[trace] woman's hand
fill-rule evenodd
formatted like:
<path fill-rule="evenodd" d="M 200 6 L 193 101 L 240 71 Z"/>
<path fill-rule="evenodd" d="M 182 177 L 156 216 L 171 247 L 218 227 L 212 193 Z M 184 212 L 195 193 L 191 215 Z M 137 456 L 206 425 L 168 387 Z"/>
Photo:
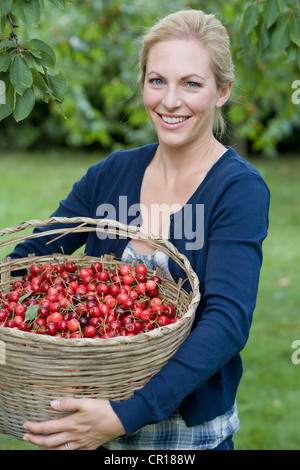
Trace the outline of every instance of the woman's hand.
<path fill-rule="evenodd" d="M 73 414 L 57 419 L 39 423 L 35 422 L 28 422 L 24 423 L 24 428 L 30 432 L 24 435 L 24 439 L 48 450 L 66 450 L 65 443 L 67 443 L 70 450 L 94 450 L 103 444 L 120 436 L 125 434 L 124 427 L 118 417 L 113 410 L 108 400 L 83 398 L 79 399 L 71 398 L 62 398 L 51 403 L 51 406 L 56 410 L 67 412 L 74 412 Z"/>

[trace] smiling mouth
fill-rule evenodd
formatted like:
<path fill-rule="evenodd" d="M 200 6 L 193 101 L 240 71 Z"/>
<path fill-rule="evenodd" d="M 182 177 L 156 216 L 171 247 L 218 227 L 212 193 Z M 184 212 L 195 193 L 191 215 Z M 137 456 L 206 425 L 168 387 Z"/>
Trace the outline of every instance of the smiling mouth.
<path fill-rule="evenodd" d="M 188 119 L 189 119 L 190 116 L 189 116 L 171 117 L 162 115 L 160 114 L 161 119 L 165 122 L 169 124 L 177 124 L 182 122 Z"/>

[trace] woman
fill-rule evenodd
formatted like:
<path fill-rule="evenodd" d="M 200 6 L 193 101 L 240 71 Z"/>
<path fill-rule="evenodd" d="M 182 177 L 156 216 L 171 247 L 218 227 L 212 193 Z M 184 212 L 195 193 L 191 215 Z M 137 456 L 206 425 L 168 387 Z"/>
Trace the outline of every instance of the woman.
<path fill-rule="evenodd" d="M 101 162 L 90 168 L 53 215 L 70 217 L 77 216 L 103 217 L 105 209 L 113 207 L 117 218 L 126 223 L 140 223 L 146 229 L 168 238 L 190 261 L 200 280 L 201 299 L 191 334 L 164 368 L 141 390 L 124 402 L 101 400 L 64 398 L 51 403 L 54 409 L 74 412 L 70 416 L 44 423 L 25 423 L 27 433 L 24 438 L 35 444 L 51 449 L 95 449 L 103 446 L 109 449 L 233 449 L 232 435 L 239 429 L 239 423 L 235 399 L 242 372 L 240 353 L 247 341 L 256 299 L 262 256 L 262 243 L 267 234 L 269 199 L 269 191 L 260 174 L 231 148 L 225 148 L 215 136 L 224 126 L 220 110 L 230 97 L 234 76 L 226 30 L 216 18 L 200 11 L 188 10 L 169 15 L 149 30 L 144 39 L 140 62 L 140 78 L 146 110 L 158 137 L 158 143 L 127 151 L 117 151 Z M 57 252 L 62 244 L 65 254 L 71 253 L 85 242 L 87 254 L 96 256 L 112 252 L 126 262 L 134 258 L 165 268 L 168 275 L 176 280 L 180 275 L 180 267 L 159 252 L 153 252 L 145 242 L 99 238 L 92 233 L 65 237 L 52 245 L 52 252 Z M 40 240 L 21 243 L 13 253 L 14 258 L 31 252 L 46 254 L 45 248 Z M 140 210 L 140 220 L 134 219 L 133 209 L 137 204 Z M 156 211 L 164 206 L 164 218 Z M 127 209 L 124 215 L 124 199 Z"/>

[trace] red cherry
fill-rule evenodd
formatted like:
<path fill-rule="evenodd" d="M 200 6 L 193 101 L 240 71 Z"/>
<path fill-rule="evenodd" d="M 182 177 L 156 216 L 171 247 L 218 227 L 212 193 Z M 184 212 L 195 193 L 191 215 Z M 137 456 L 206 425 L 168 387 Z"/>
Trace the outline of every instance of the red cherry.
<path fill-rule="evenodd" d="M 114 308 L 115 307 L 117 303 L 117 299 L 110 295 L 107 295 L 104 299 L 105 304 L 110 308 Z"/>
<path fill-rule="evenodd" d="M 71 332 L 75 332 L 79 329 L 80 325 L 79 321 L 76 319 L 74 318 L 68 321 L 68 327 Z"/>
<path fill-rule="evenodd" d="M 51 322 L 46 325 L 46 331 L 52 336 L 56 334 L 58 330 L 58 328 L 56 324 L 52 322 Z"/>
<path fill-rule="evenodd" d="M 28 331 L 29 329 L 29 327 L 27 323 L 23 321 L 23 322 L 19 324 L 19 327 L 18 327 L 20 331 Z"/>
<path fill-rule="evenodd" d="M 131 290 L 128 295 L 129 295 L 129 297 L 130 299 L 135 300 L 137 299 L 139 295 L 137 291 L 133 290 Z"/>
<path fill-rule="evenodd" d="M 0 309 L 0 322 L 2 322 L 6 320 L 6 319 L 10 317 L 10 312 L 6 309 Z"/>
<path fill-rule="evenodd" d="M 50 310 L 48 306 L 40 306 L 38 310 L 38 312 L 37 312 L 40 317 L 45 319 L 46 318 L 50 315 Z"/>
<path fill-rule="evenodd" d="M 51 322 L 57 324 L 61 321 L 63 320 L 63 316 L 58 312 L 53 312 L 55 313 L 52 313 L 50 317 L 51 317 L 50 323 Z"/>
<path fill-rule="evenodd" d="M 32 276 L 36 276 L 40 271 L 40 267 L 37 263 L 33 263 L 30 267 L 29 269 L 30 273 Z"/>
<path fill-rule="evenodd" d="M 170 321 L 168 317 L 164 315 L 160 315 L 157 319 L 156 321 L 161 327 L 164 326 L 168 325 Z"/>
<path fill-rule="evenodd" d="M 164 313 L 169 319 L 174 317 L 175 315 L 175 309 L 174 305 L 165 305 L 164 308 Z"/>
<path fill-rule="evenodd" d="M 15 328 L 17 326 L 14 320 L 7 320 L 4 324 L 5 327 L 11 328 Z"/>
<path fill-rule="evenodd" d="M 140 264 L 136 266 L 135 270 L 136 274 L 144 273 L 144 275 L 147 271 L 147 269 L 145 265 L 141 264 Z"/>
<path fill-rule="evenodd" d="M 83 333 L 84 331 L 84 336 L 87 337 L 91 337 L 95 335 L 96 334 L 96 330 L 94 326 L 88 325 L 90 326 L 85 327 Z"/>
<path fill-rule="evenodd" d="M 15 307 L 15 315 L 19 315 L 23 316 L 26 312 L 26 307 L 24 305 L 20 304 Z"/>
<path fill-rule="evenodd" d="M 57 328 L 59 332 L 63 332 L 68 331 L 68 325 L 67 321 L 63 320 L 61 320 L 61 321 L 57 323 Z"/>
<path fill-rule="evenodd" d="M 13 313 L 15 308 L 18 304 L 15 302 L 9 302 L 8 307 L 7 305 L 7 310 L 8 308 L 9 312 Z"/>
<path fill-rule="evenodd" d="M 20 296 L 19 292 L 15 290 L 10 292 L 9 292 L 7 296 L 8 300 L 11 302 L 18 302 L 18 300 Z"/>
<path fill-rule="evenodd" d="M 124 293 L 119 293 L 116 298 L 118 302 L 122 305 L 129 297 L 128 294 Z"/>
<path fill-rule="evenodd" d="M 101 312 L 100 307 L 94 306 L 93 307 L 89 309 L 90 317 L 100 317 L 102 314 L 102 310 Z"/>
<path fill-rule="evenodd" d="M 131 266 L 127 264 L 125 264 L 121 266 L 120 271 L 121 275 L 124 275 L 122 276 L 129 274 L 131 271 Z"/>
<path fill-rule="evenodd" d="M 157 314 L 152 312 L 151 309 L 147 309 L 142 312 L 140 317 L 142 321 L 147 322 L 155 320 L 157 316 Z"/>
<path fill-rule="evenodd" d="M 85 304 L 82 304 L 78 305 L 76 309 L 76 313 L 79 315 L 77 316 L 84 315 L 87 311 L 88 310 L 86 305 Z"/>
<path fill-rule="evenodd" d="M 156 289 L 156 285 L 155 281 L 154 281 L 150 279 L 146 281 L 146 289 L 149 291 L 154 291 Z"/>
<path fill-rule="evenodd" d="M 160 284 L 162 281 L 162 280 L 159 276 L 155 275 L 150 278 L 155 281 L 156 284 Z"/>
<path fill-rule="evenodd" d="M 106 283 L 102 282 L 96 285 L 96 291 L 100 296 L 105 295 L 107 295 L 109 291 L 109 287 Z"/>
<path fill-rule="evenodd" d="M 125 325 L 125 329 L 127 333 L 134 333 L 132 334 L 136 333 L 137 329 L 136 324 L 134 323 L 128 323 Z"/>
<path fill-rule="evenodd" d="M 161 305 L 162 301 L 159 297 L 153 297 L 155 298 L 151 298 L 150 302 L 150 306 L 153 307 L 157 305 Z"/>
<path fill-rule="evenodd" d="M 89 319 L 89 324 L 94 327 L 96 328 L 100 325 L 102 325 L 103 319 L 102 317 L 93 317 Z"/>
<path fill-rule="evenodd" d="M 140 295 L 146 292 L 146 285 L 143 283 L 141 282 L 135 286 L 134 289 L 135 290 L 137 291 L 139 295 Z"/>
<path fill-rule="evenodd" d="M 110 326 L 112 330 L 114 330 L 121 331 L 122 327 L 122 324 L 120 320 L 114 320 L 110 322 Z"/>
<path fill-rule="evenodd" d="M 95 273 L 100 272 L 102 271 L 103 267 L 101 262 L 96 262 L 92 264 L 91 268 Z"/>
<path fill-rule="evenodd" d="M 69 262 L 67 262 L 64 266 L 64 268 L 67 272 L 72 273 L 76 272 L 77 268 L 76 263 L 71 261 Z"/>
<path fill-rule="evenodd" d="M 84 268 L 80 269 L 80 276 L 82 279 L 86 277 L 87 276 L 92 276 L 93 278 L 93 270 L 88 268 Z"/>
<path fill-rule="evenodd" d="M 133 323 L 133 318 L 130 316 L 125 316 L 121 321 L 122 325 L 124 326 L 128 324 L 129 323 Z"/>
<path fill-rule="evenodd" d="M 120 290 L 120 286 L 117 284 L 112 284 L 109 288 L 109 293 L 114 297 L 115 297 L 119 294 Z"/>
<path fill-rule="evenodd" d="M 143 272 L 139 273 L 137 273 L 136 276 L 136 280 L 139 282 L 146 282 L 147 278 L 146 279 L 146 274 Z"/>
<path fill-rule="evenodd" d="M 105 282 L 109 280 L 109 275 L 107 271 L 100 271 L 102 272 L 97 272 L 94 276 L 95 279 L 102 282 Z"/>
<path fill-rule="evenodd" d="M 129 297 L 123 302 L 122 306 L 124 309 L 125 310 L 132 310 L 134 307 L 134 300 L 129 298 Z"/>
<path fill-rule="evenodd" d="M 20 324 L 24 322 L 24 318 L 22 316 L 18 315 L 16 315 L 15 317 L 14 315 L 13 321 L 17 324 L 15 325 L 20 326 Z"/>

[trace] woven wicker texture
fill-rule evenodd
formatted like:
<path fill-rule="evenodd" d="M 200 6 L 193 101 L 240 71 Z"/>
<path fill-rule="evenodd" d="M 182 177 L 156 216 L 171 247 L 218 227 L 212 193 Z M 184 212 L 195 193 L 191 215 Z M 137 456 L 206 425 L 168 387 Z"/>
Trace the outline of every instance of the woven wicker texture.
<path fill-rule="evenodd" d="M 108 339 L 93 339 L 87 338 L 69 339 L 26 332 L 0 326 L 0 432 L 22 439 L 24 432 L 23 423 L 27 420 L 42 421 L 63 416 L 61 412 L 53 411 L 50 405 L 51 400 L 65 396 L 102 398 L 120 401 L 127 399 L 137 390 L 141 388 L 163 367 L 189 334 L 200 298 L 199 281 L 187 258 L 183 255 L 170 243 L 140 228 L 105 219 L 98 220 L 78 217 L 70 219 L 53 217 L 45 220 L 34 220 L 22 223 L 17 227 L 3 229 L 0 233 L 0 237 L 17 233 L 29 228 L 55 225 L 65 225 L 47 232 L 61 237 L 70 233 L 86 231 L 96 231 L 125 236 L 130 239 L 139 239 L 164 252 L 179 264 L 186 275 L 186 279 L 180 279 L 177 284 L 163 276 L 161 272 L 149 271 L 149 275 L 158 274 L 162 279 L 163 297 L 178 308 L 181 318 L 178 322 L 164 326 L 136 336 L 121 336 Z M 110 254 L 100 258 L 90 257 L 80 254 L 70 256 L 54 254 L 50 256 L 32 256 L 15 260 L 5 257 L 0 264 L 1 281 L 0 290 L 4 296 L 11 290 L 12 282 L 18 279 L 10 275 L 21 268 L 27 269 L 33 262 L 44 263 L 59 263 L 72 260 L 84 267 L 99 259 L 105 268 L 123 265 Z M 0 247 L 37 237 L 42 235 L 32 233 L 28 235 L 16 236 L 0 243 Z M 191 292 L 187 293 L 183 286 L 186 280 L 190 282 Z M 72 223 L 72 227 L 65 226 Z"/>

